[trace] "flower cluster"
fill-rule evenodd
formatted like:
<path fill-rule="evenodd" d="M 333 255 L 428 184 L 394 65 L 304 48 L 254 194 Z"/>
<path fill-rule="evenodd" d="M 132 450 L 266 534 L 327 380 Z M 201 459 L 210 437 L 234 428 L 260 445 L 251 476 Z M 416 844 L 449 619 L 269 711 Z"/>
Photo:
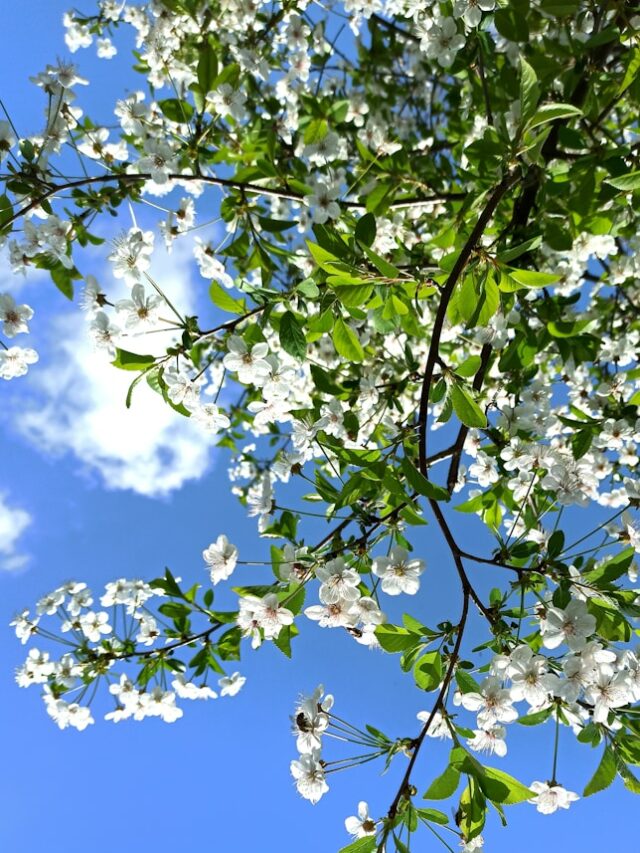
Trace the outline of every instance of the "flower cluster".
<path fill-rule="evenodd" d="M 298 792 L 306 799 L 315 804 L 329 789 L 325 776 L 325 764 L 321 759 L 322 738 L 329 726 L 329 713 L 333 705 L 333 696 L 329 694 L 325 696 L 323 687 L 319 686 L 310 697 L 302 697 L 295 709 L 293 730 L 296 737 L 296 745 L 300 754 L 298 759 L 292 761 L 290 767 Z"/>
<path fill-rule="evenodd" d="M 207 685 L 187 676 L 185 665 L 173 660 L 170 651 L 211 635 L 215 626 L 191 639 L 165 640 L 164 650 L 159 644 L 167 630 L 149 608 L 151 598 L 168 596 L 159 580 L 154 588 L 144 581 L 123 579 L 108 583 L 98 602 L 105 610 L 94 610 L 94 595 L 84 582 L 69 582 L 42 597 L 37 603 L 34 616 L 24 609 L 12 622 L 17 636 L 24 645 L 40 634 L 44 642 L 58 641 L 64 644 L 65 652 L 57 661 L 48 652 L 34 647 L 30 648 L 25 663 L 16 670 L 16 681 L 20 688 L 38 684 L 43 686 L 43 699 L 48 713 L 60 729 L 71 727 L 82 730 L 94 722 L 90 708 L 99 680 L 104 678 L 116 707 L 103 716 L 115 723 L 125 719 L 141 720 L 154 716 L 171 723 L 184 715 L 175 699 L 215 699 L 218 694 Z M 246 679 L 236 672 L 218 679 L 221 696 L 234 696 L 241 688 Z M 118 665 L 142 664 L 142 668 L 136 676 L 117 672 Z M 45 628 L 42 623 L 46 616 L 59 621 L 60 638 L 50 627 Z M 172 665 L 166 669 L 174 674 L 170 690 L 165 687 L 165 664 L 170 658 Z M 82 704 L 92 684 L 87 705 Z M 219 664 L 215 663 L 214 671 L 220 672 Z"/>
<path fill-rule="evenodd" d="M 28 322 L 34 314 L 33 309 L 25 304 L 17 304 L 12 296 L 7 293 L 0 293 L 0 329 L 3 335 L 9 338 L 14 338 L 18 333 L 29 333 Z M 38 361 L 38 354 L 33 348 L 16 346 L 8 346 L 0 341 L 0 377 L 9 380 L 27 374 L 28 366 Z"/>

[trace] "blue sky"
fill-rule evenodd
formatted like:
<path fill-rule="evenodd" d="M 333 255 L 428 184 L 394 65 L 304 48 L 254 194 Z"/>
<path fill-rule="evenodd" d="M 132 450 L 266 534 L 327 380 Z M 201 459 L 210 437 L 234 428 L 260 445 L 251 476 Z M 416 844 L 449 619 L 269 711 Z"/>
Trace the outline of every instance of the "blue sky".
<path fill-rule="evenodd" d="M 27 512 L 32 522 L 0 558 L 5 565 L 12 558 L 25 562 L 21 570 L 0 570 L 0 728 L 5 771 L 0 778 L 0 848 L 9 851 L 151 851 L 168 853 L 177 847 L 195 853 L 215 850 L 328 853 L 349 842 L 342 822 L 364 798 L 375 815 L 385 813 L 405 766 L 401 757 L 383 777 L 375 764 L 330 777 L 330 793 L 314 808 L 296 794 L 288 769 L 296 750 L 288 719 L 297 695 L 323 682 L 336 698 L 335 712 L 359 726 L 369 722 L 393 737 L 417 734 L 416 712 L 429 706 L 391 656 L 370 652 L 342 634 L 304 623 L 290 662 L 274 647 L 247 654 L 240 667 L 248 682 L 238 697 L 188 705 L 183 718 L 171 726 L 155 720 L 114 725 L 99 719 L 85 732 L 59 731 L 48 718 L 35 689 L 18 690 L 12 675 L 25 653 L 7 625 L 15 613 L 70 577 L 87 581 L 94 589 L 119 576 L 155 578 L 165 565 L 190 582 L 207 580 L 200 552 L 223 531 L 241 547 L 241 559 L 264 559 L 269 545 L 257 537 L 254 523 L 227 492 L 226 456 L 212 453 L 176 413 L 160 424 L 143 399 L 130 415 L 114 408 L 124 395 L 119 388 L 110 392 L 107 406 L 90 389 L 95 364 L 88 349 L 74 360 L 61 346 L 68 340 L 81 347 L 79 312 L 42 277 L 23 283 L 3 273 L 0 290 L 13 289 L 36 309 L 31 342 L 42 354 L 28 378 L 0 386 L 0 492 L 8 506 Z M 484 835 L 489 853 L 532 852 L 561 849 L 595 853 L 604 847 L 631 849 L 637 833 L 628 817 L 638 811 L 632 796 L 617 781 L 610 790 L 553 817 L 542 817 L 528 804 L 508 808 L 509 828 L 503 831 L 492 818 Z M 35 132 L 40 125 L 42 104 L 28 77 L 65 54 L 61 16 L 67 5 L 56 0 L 30 0 L 3 8 L 4 48 L 0 58 L 1 95 L 20 131 Z M 453 571 L 434 524 L 414 536 L 415 551 L 428 562 L 421 597 L 408 608 L 428 624 L 457 614 L 459 605 Z M 509 734 L 509 754 L 502 767 L 525 782 L 549 778 L 554 731 L 547 725 L 529 731 L 513 725 Z M 75 56 L 92 87 L 80 97 L 94 115 L 104 114 L 115 97 L 139 85 L 129 72 L 129 57 L 99 64 L 90 49 Z M 580 792 L 600 757 L 563 731 L 559 775 L 567 787 Z M 142 464 L 153 464 L 153 487 L 163 492 L 163 465 L 175 470 L 181 486 L 158 498 L 112 487 Z M 195 274 L 178 274 L 185 266 L 175 262 L 158 271 L 176 291 L 202 307 L 206 283 Z M 446 747 L 430 741 L 417 767 L 416 782 L 422 790 L 445 765 Z M 136 452 L 120 454 L 109 441 L 108 433 L 131 438 Z M 415 839 L 415 853 L 438 849 L 438 842 L 425 831 Z M 262 568 L 242 570 L 238 583 L 260 583 Z M 479 567 L 479 587 L 491 588 L 491 570 Z M 182 447 L 180 460 L 170 458 L 173 439 Z M 467 516 L 454 519 L 460 529 L 471 523 Z M 111 369 L 101 382 L 120 380 Z M 96 258 L 96 275 L 104 272 L 104 263 Z M 477 623 L 474 639 L 482 640 L 482 627 Z M 148 435 L 153 454 L 140 437 Z M 332 748 L 330 758 L 346 754 Z"/>

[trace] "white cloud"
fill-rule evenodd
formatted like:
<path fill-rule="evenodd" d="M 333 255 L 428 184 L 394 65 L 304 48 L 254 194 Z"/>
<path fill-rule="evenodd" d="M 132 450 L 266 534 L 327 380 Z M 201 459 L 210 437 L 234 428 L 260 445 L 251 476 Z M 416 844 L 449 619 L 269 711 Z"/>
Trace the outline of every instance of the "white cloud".
<path fill-rule="evenodd" d="M 29 560 L 29 556 L 18 551 L 18 541 L 33 519 L 27 511 L 19 508 L 10 506 L 5 495 L 0 494 L 0 571 L 16 571 L 24 567 Z"/>
<path fill-rule="evenodd" d="M 190 480 L 200 478 L 207 471 L 212 442 L 195 423 L 174 411 L 142 380 L 135 389 L 131 409 L 124 407 L 127 390 L 136 373 L 115 369 L 104 352 L 95 351 L 87 331 L 87 319 L 78 309 L 73 314 L 54 320 L 55 342 L 51 350 L 42 357 L 35 380 L 37 403 L 27 406 L 16 420 L 16 427 L 39 448 L 55 454 L 70 452 L 81 462 L 85 470 L 98 472 L 107 488 L 128 489 L 147 496 L 164 496 Z M 172 254 L 163 256 L 159 246 L 154 256 L 154 279 L 180 311 L 193 311 L 193 291 L 189 278 L 192 267 L 190 244 L 177 244 Z M 135 351 L 161 353 L 163 334 L 137 338 L 130 348 Z M 120 296 L 104 275 L 101 279 L 111 299 Z"/>

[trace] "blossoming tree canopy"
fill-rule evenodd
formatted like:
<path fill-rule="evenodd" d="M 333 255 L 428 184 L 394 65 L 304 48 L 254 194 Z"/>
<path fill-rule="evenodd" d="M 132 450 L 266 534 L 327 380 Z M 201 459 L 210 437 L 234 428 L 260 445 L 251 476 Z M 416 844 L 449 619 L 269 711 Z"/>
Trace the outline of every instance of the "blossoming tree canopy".
<path fill-rule="evenodd" d="M 412 834 L 429 827 L 446 845 L 479 850 L 488 811 L 528 801 L 546 815 L 579 799 L 562 785 L 562 743 L 571 737 L 598 749 L 599 763 L 581 798 L 621 780 L 640 793 L 640 658 L 632 645 L 640 609 L 636 578 L 640 377 L 639 192 L 640 4 L 575 0 L 349 0 L 345 4 L 232 0 L 101 0 L 91 14 L 66 14 L 66 46 L 78 59 L 48 66 L 34 78 L 43 109 L 39 134 L 22 137 L 7 112 L 0 123 L 0 239 L 14 271 L 46 269 L 56 287 L 86 311 L 88 332 L 115 369 L 132 372 L 124 407 L 136 406 L 136 387 L 145 382 L 181 417 L 193 418 L 231 458 L 231 487 L 265 538 L 260 585 L 246 584 L 248 560 L 223 531 L 203 548 L 204 583 L 185 584 L 168 570 L 159 580 L 115 579 L 100 594 L 78 580 L 57 588 L 14 619 L 17 636 L 31 647 L 16 679 L 20 686 L 41 684 L 46 710 L 59 727 L 87 728 L 98 713 L 110 720 L 179 719 L 188 700 L 234 696 L 245 682 L 235 662 L 266 642 L 295 655 L 295 636 L 314 621 L 384 655 L 396 655 L 423 708 L 414 731 L 390 734 L 338 715 L 323 688 L 300 700 L 292 714 L 298 757 L 290 766 L 300 795 L 315 803 L 329 790 L 332 772 L 379 758 L 397 774 L 397 792 L 383 814 L 371 814 L 365 800 L 346 821 L 349 853 L 409 850 Z M 93 48 L 107 61 L 133 33 L 138 88 L 117 98 L 109 121 L 93 121 L 79 50 Z M 170 301 L 153 277 L 154 253 L 188 244 L 211 304 L 196 317 Z M 0 296 L 0 377 L 9 381 L 40 368 L 36 351 L 21 342 L 41 316 L 6 292 Z M 511 727 L 546 725 L 550 778 L 518 780 L 508 773 L 507 745 Z M 440 570 L 458 578 L 459 604 L 436 625 L 424 625 L 422 592 L 435 594 Z M 427 537 L 443 537 L 450 561 L 437 569 L 411 547 L 415 529 L 429 521 Z M 438 774 L 416 762 L 434 737 L 451 740 L 450 758 Z M 236 610 L 217 610 L 213 591 L 235 583 Z M 94 260 L 101 252 L 110 271 L 97 281 Z M 447 799 L 454 805 L 455 820 L 432 805 Z M 485 638 L 480 647 L 468 637 L 472 622 Z M 111 297 L 124 284 L 128 298 Z"/>

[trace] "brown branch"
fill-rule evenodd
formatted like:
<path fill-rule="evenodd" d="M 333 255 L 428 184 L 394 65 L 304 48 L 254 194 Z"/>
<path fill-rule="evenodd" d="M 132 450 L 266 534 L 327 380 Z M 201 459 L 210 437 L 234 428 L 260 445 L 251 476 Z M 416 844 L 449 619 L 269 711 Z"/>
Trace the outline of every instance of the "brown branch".
<path fill-rule="evenodd" d="M 114 181 L 127 184 L 143 181 L 152 180 L 151 173 L 125 174 L 116 173 L 107 175 L 71 179 L 61 184 L 49 185 L 40 195 L 18 210 L 3 222 L 4 228 L 59 193 L 95 184 L 102 184 Z M 172 173 L 167 176 L 169 180 L 182 181 L 197 181 L 221 187 L 240 190 L 245 193 L 275 197 L 298 202 L 304 199 L 304 194 L 285 189 L 273 188 L 221 178 L 214 176 L 176 174 Z M 410 197 L 390 203 L 389 207 L 395 209 L 405 208 L 438 201 L 466 199 L 466 192 L 443 192 L 427 196 Z M 353 201 L 340 201 L 341 206 L 351 209 L 364 209 L 364 204 Z"/>
<path fill-rule="evenodd" d="M 448 306 L 456 285 L 466 266 L 480 238 L 492 217 L 501 199 L 518 178 L 517 172 L 511 172 L 506 174 L 493 192 L 478 219 L 469 237 L 461 251 L 443 289 L 440 301 L 434 322 L 430 346 L 424 373 L 418 418 L 419 440 L 419 470 L 427 478 L 427 415 L 431 383 L 438 354 L 439 345 Z"/>
<path fill-rule="evenodd" d="M 447 479 L 447 488 L 450 494 L 452 494 L 458 479 L 459 467 L 464 446 L 469 429 L 464 423 L 460 428 L 455 442 L 453 446 L 453 451 Z M 473 386 L 474 391 L 479 392 L 482 388 L 491 357 L 492 353 L 492 348 L 490 344 L 485 344 L 482 349 L 481 354 L 481 363 L 473 382 Z"/>
<path fill-rule="evenodd" d="M 451 552 L 461 583 L 463 591 L 467 593 L 476 605 L 481 614 L 482 614 L 492 626 L 496 620 L 494 615 L 483 603 L 470 582 L 463 565 L 462 560 L 462 552 L 455 539 L 447 523 L 443 513 L 437 501 L 430 499 L 429 503 Z"/>
<path fill-rule="evenodd" d="M 468 616 L 470 595 L 470 589 L 463 584 L 463 606 L 457 629 L 456 641 L 450 657 L 448 667 L 437 698 L 427 720 L 414 743 L 412 754 L 397 792 L 387 814 L 386 824 L 377 849 L 379 853 L 384 853 L 385 843 L 392 829 L 392 823 L 398 811 L 398 807 L 407 793 L 412 772 L 420 750 L 436 715 L 443 707 L 446 694 L 453 678 L 459 657 L 462 640 Z"/>

